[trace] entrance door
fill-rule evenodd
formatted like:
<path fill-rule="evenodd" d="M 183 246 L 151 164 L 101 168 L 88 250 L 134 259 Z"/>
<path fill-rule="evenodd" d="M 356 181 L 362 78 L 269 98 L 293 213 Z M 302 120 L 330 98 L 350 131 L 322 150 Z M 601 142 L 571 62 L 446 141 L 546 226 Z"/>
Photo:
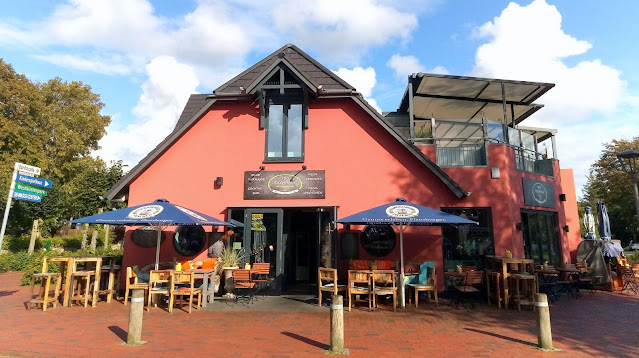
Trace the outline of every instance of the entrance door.
<path fill-rule="evenodd" d="M 558 227 L 557 214 L 553 212 L 540 211 L 522 210 L 521 213 L 522 225 L 522 229 L 524 240 L 524 246 L 526 257 L 532 259 L 539 264 L 543 264 L 546 260 L 551 264 L 560 264 L 561 258 L 559 248 L 559 232 Z"/>
<path fill-rule="evenodd" d="M 247 260 L 251 263 L 258 262 L 266 262 L 270 263 L 270 276 L 273 280 L 269 289 L 269 293 L 279 295 L 282 289 L 283 261 L 283 246 L 282 242 L 283 214 L 283 209 L 247 209 L 245 213 L 244 224 L 244 234 L 243 247 L 248 256 Z"/>

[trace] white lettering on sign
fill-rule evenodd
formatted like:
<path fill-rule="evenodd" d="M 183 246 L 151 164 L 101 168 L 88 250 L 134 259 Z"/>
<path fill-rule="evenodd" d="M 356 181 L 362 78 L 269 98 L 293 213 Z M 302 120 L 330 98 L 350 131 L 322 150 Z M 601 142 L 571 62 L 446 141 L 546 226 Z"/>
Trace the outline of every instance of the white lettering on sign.
<path fill-rule="evenodd" d="M 16 162 L 15 167 L 16 170 L 22 173 L 37 175 L 40 175 L 41 171 L 41 168 L 29 165 L 22 163 Z"/>

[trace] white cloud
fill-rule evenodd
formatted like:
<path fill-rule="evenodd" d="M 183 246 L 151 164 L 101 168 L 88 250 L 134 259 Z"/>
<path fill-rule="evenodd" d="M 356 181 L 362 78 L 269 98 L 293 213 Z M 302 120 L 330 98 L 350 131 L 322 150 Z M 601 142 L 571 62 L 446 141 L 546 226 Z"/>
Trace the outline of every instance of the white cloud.
<path fill-rule="evenodd" d="M 376 101 L 371 98 L 373 89 L 377 83 L 375 69 L 371 67 L 365 69 L 361 67 L 356 67 L 352 69 L 341 68 L 333 72 L 352 86 L 356 88 L 369 103 L 373 107 L 379 112 L 382 112 Z"/>
<path fill-rule="evenodd" d="M 126 61 L 115 59 L 90 58 L 60 53 L 54 53 L 56 54 L 42 55 L 35 55 L 34 58 L 62 67 L 72 68 L 80 70 L 93 72 L 108 75 L 127 75 L 134 71 L 133 70 L 132 66 Z"/>
<path fill-rule="evenodd" d="M 112 123 L 107 129 L 107 135 L 101 139 L 100 144 L 102 148 L 93 154 L 107 161 L 121 159 L 128 165 L 134 165 L 147 154 L 171 132 L 191 93 L 195 93 L 198 82 L 193 67 L 176 62 L 174 58 L 167 56 L 163 56 L 153 59 L 146 67 L 148 79 L 142 86 L 143 92 L 133 112 L 137 120 L 123 127 L 118 123 Z"/>
<path fill-rule="evenodd" d="M 311 47 L 322 53 L 327 53 L 329 58 L 338 58 L 355 64 L 362 54 L 368 51 L 370 47 L 385 44 L 392 40 L 407 42 L 410 38 L 411 33 L 417 26 L 417 16 L 413 12 L 399 10 L 390 3 L 371 0 L 350 1 L 338 0 L 312 1 L 292 0 L 281 1 L 271 9 L 271 13 L 274 23 L 278 30 L 304 47 Z"/>
<path fill-rule="evenodd" d="M 376 83 L 376 76 L 375 69 L 371 67 L 365 69 L 361 67 L 356 67 L 352 69 L 341 68 L 336 71 L 333 71 L 335 74 L 357 89 L 364 97 L 370 97 L 373 89 Z"/>
<path fill-rule="evenodd" d="M 439 74 L 448 74 L 449 72 L 444 66 L 437 66 L 431 69 L 428 69 L 420 63 L 419 59 L 411 55 L 405 56 L 395 54 L 386 62 L 386 66 L 393 70 L 396 78 L 405 81 L 407 76 L 412 74 L 421 72 Z"/>
<path fill-rule="evenodd" d="M 600 143 L 608 141 L 623 132 L 612 130 L 612 121 L 601 121 L 602 116 L 613 117 L 624 97 L 626 83 L 622 81 L 620 72 L 596 59 L 585 59 L 584 55 L 593 46 L 586 41 L 579 40 L 565 33 L 561 26 L 561 15 L 555 6 L 548 5 L 544 0 L 537 0 L 525 7 L 511 2 L 501 15 L 475 29 L 474 37 L 489 40 L 477 49 L 474 68 L 472 74 L 477 76 L 556 83 L 555 87 L 539 99 L 547 106 L 523 125 L 538 124 L 545 127 L 557 128 L 558 155 L 563 167 L 573 167 L 579 195 L 589 166 L 597 159 L 602 148 Z M 579 56 L 584 59 L 571 66 L 565 63 L 565 58 Z"/>

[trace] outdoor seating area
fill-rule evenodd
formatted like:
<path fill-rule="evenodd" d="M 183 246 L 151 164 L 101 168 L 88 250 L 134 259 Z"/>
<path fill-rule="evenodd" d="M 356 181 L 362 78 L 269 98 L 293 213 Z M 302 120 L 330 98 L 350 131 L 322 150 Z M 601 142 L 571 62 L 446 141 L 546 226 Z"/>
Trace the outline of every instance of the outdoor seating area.
<path fill-rule="evenodd" d="M 118 289 L 117 284 L 120 268 L 116 265 L 114 256 L 104 256 L 76 257 L 67 256 L 63 257 L 44 257 L 42 265 L 42 272 L 33 274 L 31 285 L 32 294 L 29 299 L 29 307 L 34 303 L 40 305 L 45 312 L 48 304 L 52 302 L 54 309 L 60 299 L 63 306 L 71 306 L 75 301 L 87 308 L 91 302 L 91 307 L 96 307 L 100 296 L 104 294 L 106 303 L 111 302 L 112 296 L 117 295 Z M 57 263 L 59 267 L 59 272 L 51 272 L 52 263 Z M 36 295 L 34 292 L 39 280 L 41 286 Z M 53 284 L 55 288 L 53 297 L 49 291 Z"/>

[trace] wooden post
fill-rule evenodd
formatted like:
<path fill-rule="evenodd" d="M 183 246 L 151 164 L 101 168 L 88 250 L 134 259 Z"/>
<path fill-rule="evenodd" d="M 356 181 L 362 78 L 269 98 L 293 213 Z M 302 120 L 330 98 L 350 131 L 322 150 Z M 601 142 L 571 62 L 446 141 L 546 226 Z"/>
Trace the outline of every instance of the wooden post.
<path fill-rule="evenodd" d="M 534 304 L 537 308 L 538 314 L 538 344 L 541 349 L 549 350 L 553 350 L 552 339 L 550 317 L 548 303 L 546 294 L 541 293 L 537 293 L 535 296 L 535 300 Z"/>
<path fill-rule="evenodd" d="M 96 247 L 98 235 L 98 231 L 95 227 L 92 233 L 92 237 L 90 245 L 90 250 L 94 252 Z"/>
<path fill-rule="evenodd" d="M 84 251 L 86 250 L 86 244 L 88 232 L 87 233 L 88 228 L 88 224 L 83 224 L 82 227 L 82 235 L 81 246 L 81 250 Z"/>
<path fill-rule="evenodd" d="M 133 289 L 131 299 L 131 305 L 129 321 L 129 325 L 126 345 L 131 346 L 135 346 L 140 345 L 146 343 L 146 342 L 141 341 L 142 327 L 143 316 L 144 300 L 144 289 Z"/>
<path fill-rule="evenodd" d="M 39 236 L 38 233 L 39 229 L 38 228 L 39 221 L 40 220 L 36 219 L 33 221 L 30 242 L 28 250 L 28 254 L 32 254 L 34 251 L 36 238 Z"/>
<path fill-rule="evenodd" d="M 104 224 L 104 247 L 105 249 L 109 247 L 110 239 L 109 237 L 110 225 L 106 224 Z"/>
<path fill-rule="evenodd" d="M 332 295 L 332 301 L 330 311 L 330 347 L 330 354 L 349 354 L 347 349 L 344 348 L 344 332 L 343 309 L 343 297 L 340 295 Z"/>

